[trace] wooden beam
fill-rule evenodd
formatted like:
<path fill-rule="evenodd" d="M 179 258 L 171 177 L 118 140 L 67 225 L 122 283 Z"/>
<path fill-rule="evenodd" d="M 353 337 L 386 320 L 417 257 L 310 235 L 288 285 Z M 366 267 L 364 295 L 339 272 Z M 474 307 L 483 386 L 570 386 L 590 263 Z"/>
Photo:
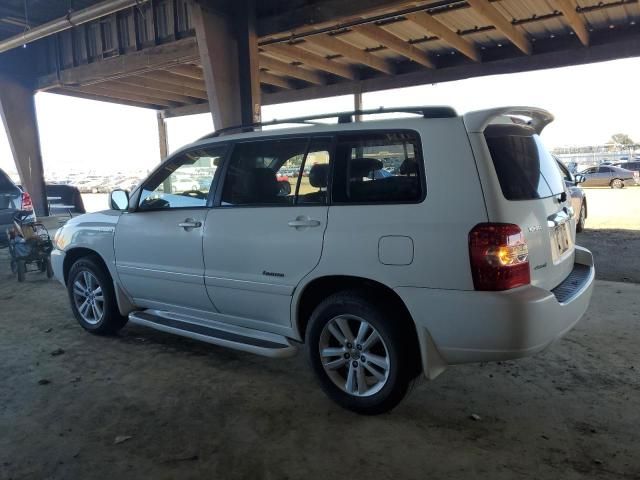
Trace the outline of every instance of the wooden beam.
<path fill-rule="evenodd" d="M 207 93 L 203 90 L 186 87 L 163 82 L 159 80 L 140 76 L 131 76 L 118 79 L 121 83 L 143 87 L 147 89 L 156 90 L 160 92 L 164 92 L 173 93 L 190 97 L 201 100 L 207 100 Z"/>
<path fill-rule="evenodd" d="M 423 11 L 412 14 L 406 16 L 412 22 L 432 33 L 451 46 L 474 61 L 480 61 L 480 55 L 478 50 L 473 43 L 465 39 L 439 21 L 431 15 Z"/>
<path fill-rule="evenodd" d="M 201 68 L 197 67 L 193 65 L 185 64 L 170 67 L 169 70 L 172 73 L 198 80 L 204 80 L 204 74 Z"/>
<path fill-rule="evenodd" d="M 201 81 L 184 77 L 179 75 L 174 74 L 168 71 L 164 71 L 156 70 L 158 71 L 147 72 L 140 75 L 143 77 L 157 80 L 177 86 L 190 88 L 206 92 L 204 81 Z"/>
<path fill-rule="evenodd" d="M 425 8 L 434 3 L 433 0 L 341 0 L 324 0 L 320 2 L 312 2 L 308 1 L 298 2 L 300 6 L 291 8 L 282 13 L 261 18 L 258 22 L 258 33 L 261 37 L 294 30 L 298 32 L 313 30 L 330 26 L 338 23 L 342 23 L 368 16 L 376 15 L 411 7 L 424 5 Z"/>
<path fill-rule="evenodd" d="M 489 22 L 523 52 L 528 55 L 532 55 L 533 49 L 531 43 L 523 32 L 519 30 L 498 11 L 494 6 L 490 4 L 489 0 L 467 0 L 467 3 L 471 6 L 474 11 L 483 17 Z"/>
<path fill-rule="evenodd" d="M 144 87 L 136 86 L 128 84 L 119 80 L 113 80 L 94 85 L 115 90 L 116 91 L 136 95 L 143 95 L 150 98 L 155 98 L 159 100 L 165 100 L 185 104 L 197 103 L 197 100 L 190 97 L 178 94 L 166 92 L 161 92 L 157 90 L 148 89 Z"/>
<path fill-rule="evenodd" d="M 589 46 L 590 38 L 589 32 L 584 17 L 577 12 L 577 6 L 575 0 L 551 0 L 551 5 L 561 12 L 569 25 L 573 30 L 581 42 L 585 46 Z"/>
<path fill-rule="evenodd" d="M 371 40 L 383 45 L 401 55 L 428 68 L 436 68 L 426 53 L 382 28 L 372 24 L 365 24 L 353 29 L 358 33 L 366 37 Z"/>
<path fill-rule="evenodd" d="M 178 117 L 197 114 L 210 113 L 209 102 L 203 102 L 198 104 L 190 105 L 179 107 L 174 107 L 167 109 L 163 110 L 163 115 L 165 119 L 168 118 Z"/>
<path fill-rule="evenodd" d="M 320 74 L 316 72 L 307 70 L 283 61 L 274 59 L 265 55 L 260 55 L 260 67 L 270 70 L 278 72 L 289 77 L 295 78 L 317 85 L 323 85 L 326 83 L 324 77 Z"/>
<path fill-rule="evenodd" d="M 292 82 L 285 78 L 280 77 L 264 71 L 260 71 L 260 81 L 261 83 L 270 85 L 289 90 L 295 88 Z"/>
<path fill-rule="evenodd" d="M 631 31 L 607 31 L 597 34 L 592 33 L 592 45 L 587 48 L 569 38 L 560 45 L 564 47 L 560 50 L 553 50 L 553 46 L 558 47 L 558 39 L 539 40 L 541 50 L 532 56 L 525 56 L 511 49 L 495 48 L 496 53 L 502 53 L 503 56 L 477 62 L 460 62 L 456 65 L 434 69 L 426 69 L 389 76 L 379 76 L 360 80 L 356 82 L 341 82 L 325 86 L 308 87 L 300 89 L 267 93 L 263 94 L 263 105 L 269 105 L 351 94 L 358 92 L 364 93 L 429 84 L 442 83 L 476 77 L 524 72 L 578 65 L 589 64 L 618 59 L 640 57 L 640 40 L 639 29 Z"/>
<path fill-rule="evenodd" d="M 301 49 L 296 46 L 284 44 L 272 44 L 261 47 L 264 51 L 299 62 L 311 68 L 331 73 L 338 76 L 351 80 L 357 79 L 357 74 L 353 68 L 333 61 L 319 55 Z"/>
<path fill-rule="evenodd" d="M 328 72 L 348 80 L 355 80 L 357 75 L 354 69 L 350 67 L 326 58 L 296 47 L 292 45 L 278 44 L 273 44 L 262 47 L 266 52 L 272 53 L 280 57 L 289 58 L 295 62 L 299 62 L 311 68 L 325 72 Z"/>
<path fill-rule="evenodd" d="M 97 95 L 135 102 L 152 105 L 159 109 L 163 107 L 168 107 L 175 106 L 171 102 L 157 99 L 143 95 L 137 95 L 119 92 L 108 88 L 95 85 L 89 85 L 77 88 L 79 91 Z"/>
<path fill-rule="evenodd" d="M 59 74 L 53 73 L 40 77 L 37 81 L 37 88 L 42 91 L 49 88 L 70 86 L 71 87 L 96 83 L 129 75 L 146 72 L 157 69 L 161 69 L 191 61 L 197 61 L 199 57 L 196 39 L 192 37 L 166 44 L 152 47 L 142 50 L 102 60 L 72 68 L 61 70 Z"/>
<path fill-rule="evenodd" d="M 138 102 L 107 97 L 101 95 L 91 94 L 86 92 L 82 92 L 76 89 L 68 88 L 52 88 L 47 92 L 56 94 L 65 95 L 77 98 L 96 101 L 111 103 L 149 109 L 154 109 L 156 110 L 162 107 L 154 105 Z"/>
<path fill-rule="evenodd" d="M 378 57 L 373 54 L 361 49 L 341 40 L 337 36 L 324 34 L 312 36 L 307 38 L 306 41 L 341 55 L 347 59 L 353 61 L 377 70 L 383 73 L 391 75 L 395 73 L 395 67 L 391 61 Z"/>

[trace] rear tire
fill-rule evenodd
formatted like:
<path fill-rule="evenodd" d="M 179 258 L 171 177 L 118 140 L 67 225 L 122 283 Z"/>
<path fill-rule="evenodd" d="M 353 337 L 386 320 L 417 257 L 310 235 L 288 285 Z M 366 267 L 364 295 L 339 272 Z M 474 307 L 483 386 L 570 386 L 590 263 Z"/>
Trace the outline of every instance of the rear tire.
<path fill-rule="evenodd" d="M 78 259 L 72 266 L 69 272 L 67 283 L 67 288 L 72 310 L 79 324 L 86 330 L 95 334 L 113 334 L 119 331 L 127 322 L 127 318 L 120 315 L 116 301 L 113 282 L 109 274 L 95 258 L 90 256 Z"/>
<path fill-rule="evenodd" d="M 17 272 L 18 282 L 24 282 L 26 275 L 26 265 L 25 261 L 21 260 L 17 260 Z"/>
<path fill-rule="evenodd" d="M 384 413 L 396 407 L 407 393 L 418 371 L 419 355 L 411 346 L 413 332 L 402 320 L 386 311 L 382 303 L 368 296 L 362 291 L 351 290 L 337 293 L 329 297 L 317 306 L 310 318 L 306 334 L 306 344 L 307 356 L 324 392 L 334 401 L 345 408 L 361 414 L 372 415 Z"/>
<path fill-rule="evenodd" d="M 580 212 L 577 224 L 576 225 L 576 232 L 581 233 L 584 229 L 584 228 L 586 220 L 586 208 L 583 202 L 581 205 Z"/>
<path fill-rule="evenodd" d="M 624 188 L 624 184 L 623 180 L 616 178 L 617 179 L 613 179 L 610 184 L 611 188 L 618 189 Z"/>

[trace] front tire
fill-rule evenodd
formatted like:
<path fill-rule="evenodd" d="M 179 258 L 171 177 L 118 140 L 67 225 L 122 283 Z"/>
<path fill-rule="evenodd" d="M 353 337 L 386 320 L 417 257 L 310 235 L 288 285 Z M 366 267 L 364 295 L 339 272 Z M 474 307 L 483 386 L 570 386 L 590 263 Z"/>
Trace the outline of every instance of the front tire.
<path fill-rule="evenodd" d="M 384 413 L 396 407 L 407 393 L 417 371 L 416 364 L 420 360 L 410 346 L 414 344 L 411 331 L 397 314 L 391 316 L 382 305 L 359 291 L 345 291 L 330 296 L 315 309 L 309 322 L 306 335 L 307 356 L 324 391 L 330 398 L 343 407 L 358 413 L 370 415 Z"/>
<path fill-rule="evenodd" d="M 623 180 L 619 179 L 615 178 L 617 179 L 613 179 L 610 184 L 611 188 L 618 189 L 620 189 L 624 187 L 624 183 Z"/>
<path fill-rule="evenodd" d="M 117 305 L 112 281 L 107 271 L 93 257 L 82 257 L 72 265 L 68 275 L 67 288 L 72 310 L 79 324 L 87 331 L 97 334 L 113 334 L 120 330 L 127 322 L 127 318 L 120 315 Z"/>

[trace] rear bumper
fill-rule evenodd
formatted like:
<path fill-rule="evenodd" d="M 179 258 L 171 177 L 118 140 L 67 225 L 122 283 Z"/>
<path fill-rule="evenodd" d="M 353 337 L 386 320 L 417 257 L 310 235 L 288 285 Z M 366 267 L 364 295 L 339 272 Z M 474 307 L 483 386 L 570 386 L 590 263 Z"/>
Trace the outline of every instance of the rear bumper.
<path fill-rule="evenodd" d="M 584 248 L 576 247 L 574 272 L 562 283 L 551 292 L 531 285 L 503 292 L 458 291 L 401 287 L 395 290 L 404 300 L 412 315 L 418 329 L 424 329 L 437 352 L 437 358 L 445 364 L 454 364 L 511 359 L 530 355 L 542 350 L 569 331 L 579 320 L 588 308 L 593 288 L 595 273 L 592 254 Z M 421 334 L 423 361 L 435 352 L 424 351 L 430 346 L 425 343 Z M 432 366 L 424 365 L 427 376 Z"/>

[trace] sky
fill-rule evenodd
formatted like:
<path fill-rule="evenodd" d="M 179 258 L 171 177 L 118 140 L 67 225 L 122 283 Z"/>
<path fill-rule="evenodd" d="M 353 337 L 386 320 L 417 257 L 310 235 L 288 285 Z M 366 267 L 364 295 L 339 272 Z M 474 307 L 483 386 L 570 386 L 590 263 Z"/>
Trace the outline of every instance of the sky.
<path fill-rule="evenodd" d="M 554 114 L 556 120 L 546 128 L 542 137 L 548 147 L 603 144 L 615 133 L 628 133 L 636 142 L 640 141 L 640 91 L 637 86 L 640 75 L 640 58 L 523 73 L 483 77 L 451 82 L 363 94 L 363 108 L 426 105 L 451 105 L 460 113 L 485 108 L 509 105 L 525 105 L 545 108 Z M 51 173 L 82 171 L 108 172 L 138 170 L 150 170 L 160 161 L 156 113 L 150 110 L 39 92 L 35 98 L 45 171 Z M 353 110 L 353 96 L 338 97 L 262 107 L 263 120 L 318 113 Z M 210 114 L 168 119 L 169 150 L 173 151 L 214 130 Z M 16 171 L 4 128 L 0 128 L 0 168 L 8 172 Z"/>

